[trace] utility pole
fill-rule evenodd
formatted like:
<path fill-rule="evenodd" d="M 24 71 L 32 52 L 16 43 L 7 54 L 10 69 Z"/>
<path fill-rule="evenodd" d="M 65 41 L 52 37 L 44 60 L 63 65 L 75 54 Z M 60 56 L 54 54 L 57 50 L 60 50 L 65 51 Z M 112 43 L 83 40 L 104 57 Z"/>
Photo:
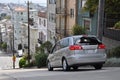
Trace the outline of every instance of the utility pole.
<path fill-rule="evenodd" d="M 12 28 L 13 26 L 12 30 L 13 28 L 13 34 L 12 32 L 13 36 L 13 45 L 12 49 L 13 55 L 12 60 L 13 58 L 13 69 L 15 69 L 15 65 L 16 57 L 14 51 L 15 51 L 14 48 L 14 24 L 12 19 L 12 25 L 13 23 Z M 13 16 L 13 12 L 14 13 L 12 8 L 8 5 L 8 6 L 10 9 L 12 13 L 12 17 Z"/>
<path fill-rule="evenodd" d="M 27 6 L 28 10 L 27 8 L 28 16 L 28 65 L 30 62 L 30 29 L 29 22 L 30 24 L 30 19 L 29 14 L 30 16 L 29 9 L 29 1 L 27 2 Z"/>
<path fill-rule="evenodd" d="M 103 33 L 104 21 L 104 8 L 105 0 L 99 0 L 98 13 L 98 23 L 97 36 L 101 41 L 102 39 Z"/>
<path fill-rule="evenodd" d="M 15 69 L 15 61 L 16 57 L 14 51 L 14 24 L 13 27 L 13 69 Z"/>
<path fill-rule="evenodd" d="M 1 26 L 0 27 L 0 44 L 2 41 L 2 37 Z"/>

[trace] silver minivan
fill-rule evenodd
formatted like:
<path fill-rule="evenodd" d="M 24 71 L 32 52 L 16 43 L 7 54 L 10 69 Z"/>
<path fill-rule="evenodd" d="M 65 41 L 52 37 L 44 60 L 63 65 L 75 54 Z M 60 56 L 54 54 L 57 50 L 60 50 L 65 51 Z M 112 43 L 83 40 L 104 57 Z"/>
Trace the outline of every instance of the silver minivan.
<path fill-rule="evenodd" d="M 79 35 L 77 36 L 73 36 L 64 38 L 60 40 L 56 43 L 52 49 L 50 54 L 49 55 L 47 59 L 47 62 L 48 70 L 51 71 L 54 69 L 52 68 L 59 68 L 59 67 L 63 68 L 64 71 L 70 70 L 71 66 L 74 70 L 78 69 L 79 66 L 89 65 L 94 66 L 95 69 L 101 69 L 106 60 L 106 58 L 105 45 L 93 35 Z"/>

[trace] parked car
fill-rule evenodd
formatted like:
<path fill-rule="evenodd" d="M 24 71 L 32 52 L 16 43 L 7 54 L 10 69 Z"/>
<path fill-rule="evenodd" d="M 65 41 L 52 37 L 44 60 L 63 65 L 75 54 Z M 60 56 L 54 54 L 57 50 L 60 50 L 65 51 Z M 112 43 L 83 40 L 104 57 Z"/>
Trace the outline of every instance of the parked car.
<path fill-rule="evenodd" d="M 23 50 L 22 49 L 17 51 L 19 57 L 22 57 L 23 55 Z"/>
<path fill-rule="evenodd" d="M 76 70 L 79 66 L 90 65 L 95 67 L 95 69 L 101 69 L 106 60 L 106 56 L 105 45 L 93 35 L 79 35 L 77 36 L 73 36 L 64 38 L 58 41 L 54 46 L 47 59 L 47 62 L 48 70 L 51 71 L 54 69 L 52 68 L 56 68 L 60 67 L 63 68 L 64 71 L 70 70 L 71 67 Z"/>

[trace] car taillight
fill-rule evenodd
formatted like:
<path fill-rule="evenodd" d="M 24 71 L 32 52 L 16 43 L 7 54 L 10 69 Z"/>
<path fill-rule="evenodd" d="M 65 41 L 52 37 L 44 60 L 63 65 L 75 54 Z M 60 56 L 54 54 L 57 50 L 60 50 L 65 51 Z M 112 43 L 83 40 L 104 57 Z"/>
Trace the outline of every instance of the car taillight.
<path fill-rule="evenodd" d="M 71 50 L 82 50 L 83 48 L 79 45 L 72 45 L 68 48 Z"/>
<path fill-rule="evenodd" d="M 98 47 L 98 49 L 105 49 L 105 45 L 103 44 L 99 44 Z"/>

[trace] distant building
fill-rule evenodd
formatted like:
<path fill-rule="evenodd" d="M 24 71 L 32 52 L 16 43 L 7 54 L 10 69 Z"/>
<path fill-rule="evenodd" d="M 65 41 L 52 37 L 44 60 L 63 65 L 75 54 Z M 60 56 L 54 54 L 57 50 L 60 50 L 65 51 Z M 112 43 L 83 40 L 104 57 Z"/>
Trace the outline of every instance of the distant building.
<path fill-rule="evenodd" d="M 1 42 L 6 42 L 7 44 L 7 48 L 8 52 L 10 50 L 12 50 L 13 44 L 13 40 L 12 42 L 13 38 L 12 40 L 13 37 L 12 24 L 10 20 L 4 19 L 5 20 L 1 20 L 0 23 L 0 42 L 3 41 Z"/>
<path fill-rule="evenodd" d="M 14 49 L 17 51 L 20 45 L 21 46 L 22 45 L 22 50 L 24 48 L 24 45 L 27 45 L 27 43 L 25 43 L 25 42 L 27 42 L 26 40 L 27 40 L 28 37 L 25 38 L 24 39 L 22 34 L 23 33 L 23 27 L 28 27 L 24 25 L 24 26 L 23 26 L 23 23 L 27 23 L 28 20 L 27 20 L 27 9 L 23 7 L 17 7 L 12 11 L 12 22 L 13 22 L 13 27 L 14 27 Z M 27 29 L 26 29 L 26 32 L 27 32 Z M 22 43 L 25 43 L 25 44 Z M 24 42 L 23 42 L 24 41 Z"/>
<path fill-rule="evenodd" d="M 38 11 L 35 7 L 34 4 L 30 3 L 30 10 L 29 8 L 30 15 L 29 13 L 30 17 L 31 21 L 32 20 L 30 24 L 30 54 L 34 54 L 36 52 L 36 48 L 38 44 Z"/>
<path fill-rule="evenodd" d="M 47 31 L 48 28 L 46 27 L 48 26 L 47 23 L 47 12 L 43 11 L 40 11 L 38 14 L 38 34 L 39 36 L 38 41 L 40 44 L 43 43 L 48 40 Z"/>

